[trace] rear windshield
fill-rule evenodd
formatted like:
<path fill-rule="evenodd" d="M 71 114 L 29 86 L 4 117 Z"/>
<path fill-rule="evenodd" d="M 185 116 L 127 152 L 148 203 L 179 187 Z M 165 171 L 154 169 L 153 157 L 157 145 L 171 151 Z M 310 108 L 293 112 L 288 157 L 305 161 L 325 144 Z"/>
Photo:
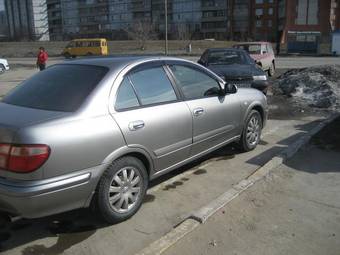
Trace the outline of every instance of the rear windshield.
<path fill-rule="evenodd" d="M 107 68 L 103 67 L 84 65 L 55 65 L 35 75 L 22 83 L 2 99 L 3 102 L 9 104 L 26 107 L 54 111 L 72 112 L 77 110 L 87 97 L 97 85 L 107 72 Z"/>

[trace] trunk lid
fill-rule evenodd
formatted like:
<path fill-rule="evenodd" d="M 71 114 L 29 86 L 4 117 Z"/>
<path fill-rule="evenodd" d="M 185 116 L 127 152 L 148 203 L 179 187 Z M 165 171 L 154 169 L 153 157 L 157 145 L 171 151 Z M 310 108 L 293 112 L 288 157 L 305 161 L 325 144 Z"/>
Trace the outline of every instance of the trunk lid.
<path fill-rule="evenodd" d="M 71 114 L 70 113 L 49 111 L 23 107 L 2 103 L 0 101 L 0 143 L 12 143 L 15 141 L 15 137 L 18 130 L 31 125 L 41 123 L 50 120 Z M 23 176 L 23 174 L 17 174 L 6 171 L 0 169 L 0 177 L 4 177 L 15 178 L 19 177 L 19 179 L 24 178 L 33 179 L 37 179 L 41 173 L 33 173 Z M 25 141 L 20 141 L 20 143 L 25 143 Z"/>

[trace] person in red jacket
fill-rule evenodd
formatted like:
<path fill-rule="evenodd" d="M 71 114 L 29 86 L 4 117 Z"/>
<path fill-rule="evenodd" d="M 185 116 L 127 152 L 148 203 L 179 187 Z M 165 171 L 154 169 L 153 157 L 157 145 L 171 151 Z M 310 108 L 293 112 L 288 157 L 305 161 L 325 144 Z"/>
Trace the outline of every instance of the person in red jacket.
<path fill-rule="evenodd" d="M 48 55 L 44 48 L 45 47 L 41 47 L 40 46 L 39 51 L 37 58 L 37 68 L 39 68 L 41 72 L 42 71 L 46 68 L 46 64 L 48 59 Z"/>

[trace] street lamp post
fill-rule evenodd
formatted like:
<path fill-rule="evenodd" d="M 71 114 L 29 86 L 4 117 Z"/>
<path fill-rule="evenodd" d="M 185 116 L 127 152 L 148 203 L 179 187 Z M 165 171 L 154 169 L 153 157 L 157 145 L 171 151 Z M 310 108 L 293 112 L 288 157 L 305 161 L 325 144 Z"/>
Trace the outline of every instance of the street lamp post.
<path fill-rule="evenodd" d="M 165 11 L 165 55 L 168 55 L 168 16 L 167 18 L 168 14 L 167 16 L 168 11 L 167 8 L 168 8 L 167 4 L 167 0 L 163 0 L 166 2 L 164 2 L 165 6 L 164 5 Z"/>

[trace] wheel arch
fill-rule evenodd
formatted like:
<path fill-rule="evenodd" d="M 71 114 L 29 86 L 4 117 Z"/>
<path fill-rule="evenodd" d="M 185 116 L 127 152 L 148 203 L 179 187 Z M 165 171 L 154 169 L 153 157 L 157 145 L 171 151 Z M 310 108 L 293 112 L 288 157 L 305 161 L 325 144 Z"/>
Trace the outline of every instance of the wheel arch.
<path fill-rule="evenodd" d="M 244 121 L 246 120 L 248 115 L 249 115 L 252 110 L 255 110 L 259 112 L 261 116 L 262 122 L 262 126 L 264 126 L 265 120 L 265 111 L 263 107 L 260 103 L 256 102 L 255 102 L 249 106 L 247 111 L 244 117 Z"/>
<path fill-rule="evenodd" d="M 147 171 L 149 177 L 150 179 L 150 177 L 154 171 L 154 167 L 153 160 L 149 153 L 145 150 L 143 148 L 137 147 L 131 147 L 125 146 L 113 152 L 109 155 L 107 156 L 103 162 L 103 164 L 111 163 L 123 157 L 131 156 L 136 158 L 140 160 L 144 165 Z"/>

